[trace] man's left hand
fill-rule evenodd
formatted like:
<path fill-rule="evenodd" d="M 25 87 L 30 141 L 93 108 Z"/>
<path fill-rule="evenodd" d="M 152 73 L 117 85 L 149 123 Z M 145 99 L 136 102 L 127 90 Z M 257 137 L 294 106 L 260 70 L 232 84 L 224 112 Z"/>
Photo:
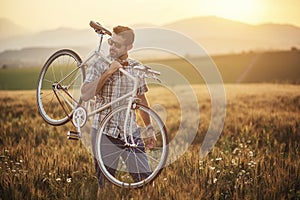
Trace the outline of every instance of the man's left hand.
<path fill-rule="evenodd" d="M 145 139 L 144 138 L 145 143 L 145 147 L 149 149 L 153 149 L 156 145 L 156 141 L 157 141 L 154 130 L 152 129 L 150 130 L 148 130 L 146 135 L 147 135 Z"/>

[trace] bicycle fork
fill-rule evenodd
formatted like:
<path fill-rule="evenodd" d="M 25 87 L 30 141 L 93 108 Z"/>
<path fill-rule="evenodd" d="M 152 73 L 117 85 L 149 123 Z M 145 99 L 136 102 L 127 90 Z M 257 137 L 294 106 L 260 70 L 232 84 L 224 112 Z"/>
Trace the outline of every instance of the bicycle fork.
<path fill-rule="evenodd" d="M 132 109 L 133 105 L 137 105 L 134 102 L 135 98 L 129 98 L 128 107 L 126 111 L 124 126 L 124 140 L 125 144 L 123 145 L 130 147 L 137 147 L 137 145 L 134 140 L 132 127 L 133 127 L 133 120 L 134 120 L 132 116 L 134 114 L 130 113 L 135 111 L 132 111 Z M 130 138 L 130 142 L 128 142 L 128 140 L 127 136 L 131 137 Z M 127 127 L 127 126 L 129 123 L 129 131 Z M 129 132 L 129 133 L 126 132 L 130 131 Z"/>

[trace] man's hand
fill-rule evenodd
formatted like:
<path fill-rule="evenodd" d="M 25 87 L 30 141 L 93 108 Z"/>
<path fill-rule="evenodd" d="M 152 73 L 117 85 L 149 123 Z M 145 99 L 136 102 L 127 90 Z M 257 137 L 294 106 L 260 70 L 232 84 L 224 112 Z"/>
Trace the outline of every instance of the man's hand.
<path fill-rule="evenodd" d="M 157 141 L 153 127 L 152 126 L 149 128 L 147 128 L 146 133 L 146 138 L 144 139 L 145 143 L 145 147 L 149 149 L 153 149 L 156 145 L 156 141 Z"/>
<path fill-rule="evenodd" d="M 118 69 L 123 67 L 119 62 L 115 61 L 113 61 L 110 65 L 109 70 L 108 68 L 108 73 L 112 74 L 118 70 L 120 70 Z"/>

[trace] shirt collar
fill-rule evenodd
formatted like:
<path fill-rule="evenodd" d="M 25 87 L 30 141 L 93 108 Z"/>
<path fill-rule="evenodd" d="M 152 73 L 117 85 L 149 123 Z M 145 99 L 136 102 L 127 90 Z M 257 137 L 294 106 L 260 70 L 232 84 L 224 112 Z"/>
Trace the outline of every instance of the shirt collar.
<path fill-rule="evenodd" d="M 117 59 L 115 60 L 117 61 L 124 66 L 128 66 L 129 65 L 128 60 L 128 54 L 127 53 L 121 56 Z"/>

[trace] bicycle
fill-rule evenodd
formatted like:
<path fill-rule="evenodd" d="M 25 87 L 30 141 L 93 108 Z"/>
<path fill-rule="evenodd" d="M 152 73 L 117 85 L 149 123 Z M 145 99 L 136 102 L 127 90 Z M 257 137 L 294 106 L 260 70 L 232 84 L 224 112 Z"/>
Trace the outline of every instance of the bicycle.
<path fill-rule="evenodd" d="M 88 119 L 93 116 L 116 103 L 128 99 L 128 103 L 112 109 L 104 118 L 100 124 L 95 143 L 96 145 L 96 155 L 100 168 L 107 179 L 114 184 L 121 187 L 130 188 L 135 188 L 144 186 L 154 180 L 160 173 L 166 162 L 168 154 L 168 139 L 165 125 L 156 112 L 150 108 L 139 103 L 137 96 L 138 78 L 150 78 L 160 81 L 158 77 L 161 73 L 145 66 L 137 66 L 133 68 L 138 71 L 139 77 L 134 77 L 124 69 L 120 68 L 120 72 L 134 82 L 132 91 L 122 96 L 111 102 L 108 102 L 99 108 L 94 108 L 95 100 L 84 102 L 80 97 L 80 88 L 85 78 L 85 72 L 88 66 L 88 62 L 94 58 L 99 57 L 106 62 L 111 63 L 111 61 L 101 53 L 101 49 L 104 36 L 110 37 L 112 35 L 110 31 L 97 22 L 90 21 L 90 25 L 99 36 L 99 41 L 95 51 L 83 61 L 75 51 L 68 49 L 63 49 L 56 52 L 46 61 L 39 76 L 36 96 L 39 110 L 39 112 L 44 120 L 51 125 L 59 126 L 71 121 L 76 131 L 68 131 L 68 139 L 76 140 L 81 138 L 82 134 L 81 130 L 85 125 Z M 124 128 L 124 136 L 122 142 L 123 147 L 122 151 L 134 154 L 136 163 L 138 162 L 136 154 L 139 151 L 138 146 L 134 140 L 134 134 L 132 128 L 133 120 L 138 124 L 142 139 L 145 140 L 147 136 L 146 132 L 151 128 L 155 134 L 157 140 L 155 148 L 146 150 L 145 152 L 151 169 L 147 176 L 137 180 L 132 177 L 132 172 L 125 165 L 129 156 L 118 160 L 118 162 L 113 164 L 118 166 L 116 168 L 116 173 L 112 174 L 110 169 L 104 161 L 109 155 L 103 155 L 101 143 L 104 137 L 105 127 L 117 116 L 125 113 Z M 139 118 L 133 119 L 133 113 L 139 110 L 148 113 L 151 121 L 151 127 L 146 127 Z"/>

